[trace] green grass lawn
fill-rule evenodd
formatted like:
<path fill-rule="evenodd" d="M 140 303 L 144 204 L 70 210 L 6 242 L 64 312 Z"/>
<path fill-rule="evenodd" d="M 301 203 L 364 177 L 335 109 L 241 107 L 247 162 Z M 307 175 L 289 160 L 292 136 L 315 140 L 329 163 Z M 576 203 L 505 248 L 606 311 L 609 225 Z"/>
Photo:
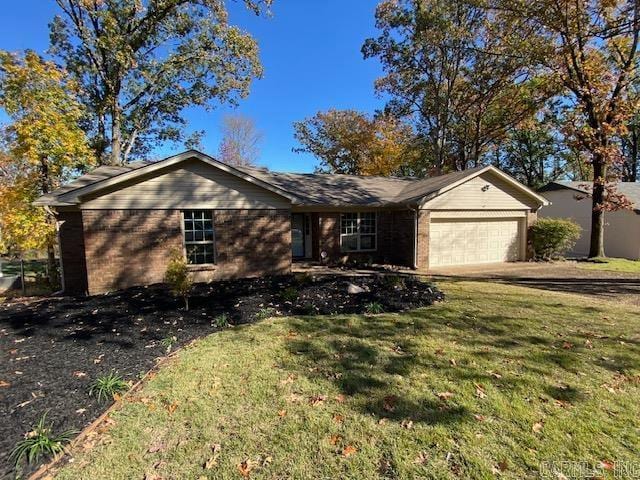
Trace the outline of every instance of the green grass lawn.
<path fill-rule="evenodd" d="M 247 473 L 252 478 L 518 478 L 539 478 L 540 461 L 586 461 L 592 464 L 637 460 L 640 449 L 640 309 L 591 299 L 490 283 L 442 282 L 446 303 L 405 314 L 272 319 L 214 334 L 186 348 L 114 414 L 110 428 L 79 450 L 56 478 L 194 478 L 238 479 Z"/>
<path fill-rule="evenodd" d="M 620 258 L 597 258 L 590 261 L 580 263 L 577 265 L 581 268 L 593 270 L 601 270 L 640 274 L 640 261 L 637 261 Z"/>

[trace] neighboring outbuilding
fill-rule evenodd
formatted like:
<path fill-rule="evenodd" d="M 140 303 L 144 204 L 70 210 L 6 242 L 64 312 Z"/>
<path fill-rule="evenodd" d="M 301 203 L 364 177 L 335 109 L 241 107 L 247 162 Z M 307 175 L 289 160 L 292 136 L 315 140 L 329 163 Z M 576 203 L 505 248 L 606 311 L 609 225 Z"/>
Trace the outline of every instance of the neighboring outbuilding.
<path fill-rule="evenodd" d="M 552 182 L 540 189 L 540 193 L 552 203 L 541 212 L 541 217 L 562 218 L 572 219 L 582 227 L 582 233 L 575 246 L 568 255 L 575 257 L 585 257 L 589 254 L 592 209 L 591 188 L 589 182 L 563 181 Z M 604 241 L 605 254 L 610 257 L 625 258 L 635 260 L 640 259 L 640 183 L 634 182 L 619 182 L 616 189 L 633 203 L 632 209 L 604 213 L 605 218 Z"/>
<path fill-rule="evenodd" d="M 294 259 L 307 259 L 332 263 L 355 261 L 390 264 L 420 269 L 442 266 L 524 260 L 527 256 L 527 227 L 535 220 L 538 209 L 547 203 L 544 198 L 494 167 L 488 166 L 426 179 L 320 174 L 277 173 L 258 168 L 233 167 L 193 150 L 156 162 L 142 162 L 117 167 L 105 165 L 38 199 L 35 204 L 49 207 L 58 218 L 63 285 L 67 293 L 95 293 L 162 281 L 171 250 L 183 251 L 198 281 L 288 273 Z"/>

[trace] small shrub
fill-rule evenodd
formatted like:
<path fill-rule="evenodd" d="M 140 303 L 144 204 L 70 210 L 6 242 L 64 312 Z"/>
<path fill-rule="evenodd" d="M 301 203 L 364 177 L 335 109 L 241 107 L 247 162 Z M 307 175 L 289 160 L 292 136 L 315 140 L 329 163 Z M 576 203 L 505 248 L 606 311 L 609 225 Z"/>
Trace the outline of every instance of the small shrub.
<path fill-rule="evenodd" d="M 400 290 L 405 290 L 406 286 L 405 278 L 399 275 L 387 275 L 383 277 L 383 284 L 389 288 Z"/>
<path fill-rule="evenodd" d="M 53 435 L 53 424 L 47 424 L 45 412 L 30 432 L 26 434 L 24 439 L 18 442 L 10 454 L 10 459 L 17 466 L 25 457 L 30 464 L 36 461 L 43 455 L 49 455 L 53 456 L 64 451 L 64 443 L 68 442 L 74 437 L 75 433 L 71 431 L 66 431 L 57 435 Z"/>
<path fill-rule="evenodd" d="M 187 262 L 182 252 L 176 250 L 172 250 L 165 276 L 165 280 L 170 287 L 173 294 L 177 297 L 182 297 L 185 303 L 185 310 L 189 311 L 189 296 L 193 287 L 193 282 L 189 271 Z"/>
<path fill-rule="evenodd" d="M 293 287 L 287 287 L 280 292 L 280 297 L 281 297 L 283 301 L 287 301 L 291 302 L 295 301 L 298 297 L 299 293 L 297 289 Z"/>
<path fill-rule="evenodd" d="M 169 353 L 170 352 L 177 341 L 177 337 L 175 336 L 170 336 L 163 338 L 161 341 L 161 345 L 165 348 L 167 353 Z"/>
<path fill-rule="evenodd" d="M 365 312 L 368 314 L 379 314 L 384 312 L 384 309 L 382 305 L 378 302 L 372 302 L 365 305 Z"/>
<path fill-rule="evenodd" d="M 566 219 L 541 218 L 536 221 L 530 230 L 530 235 L 535 258 L 537 259 L 548 260 L 560 257 L 574 246 L 581 233 L 581 227 L 573 221 Z"/>
<path fill-rule="evenodd" d="M 128 390 L 129 384 L 119 375 L 113 371 L 107 375 L 97 378 L 91 385 L 89 389 L 89 395 L 97 397 L 98 401 L 105 401 L 117 394 Z"/>
<path fill-rule="evenodd" d="M 224 328 L 228 327 L 230 323 L 229 320 L 229 315 L 226 313 L 222 313 L 214 318 L 212 321 L 212 326 L 216 327 L 217 328 Z"/>
<path fill-rule="evenodd" d="M 255 318 L 258 320 L 263 320 L 271 317 L 275 315 L 276 311 L 272 308 L 262 308 L 255 314 Z"/>

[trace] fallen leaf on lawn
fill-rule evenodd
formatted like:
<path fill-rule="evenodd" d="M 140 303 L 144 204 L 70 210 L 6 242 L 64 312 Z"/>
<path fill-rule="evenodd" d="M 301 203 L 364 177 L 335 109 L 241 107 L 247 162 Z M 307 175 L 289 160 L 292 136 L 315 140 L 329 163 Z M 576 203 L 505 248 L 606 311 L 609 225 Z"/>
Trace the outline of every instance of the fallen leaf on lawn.
<path fill-rule="evenodd" d="M 348 457 L 356 453 L 358 451 L 357 450 L 354 446 L 350 445 L 348 445 L 344 447 L 342 451 L 342 456 L 344 457 Z"/>
<path fill-rule="evenodd" d="M 444 391 L 446 392 L 440 392 L 436 394 L 439 399 L 443 400 L 447 400 L 453 397 L 454 395 L 454 393 L 449 391 Z"/>
<path fill-rule="evenodd" d="M 169 414 L 173 414 L 177 408 L 179 404 L 179 402 L 174 402 L 167 407 L 167 412 L 168 410 Z"/>
<path fill-rule="evenodd" d="M 435 351 L 436 356 L 437 355 L 442 355 L 444 354 L 444 350 L 441 348 L 437 349 Z"/>
<path fill-rule="evenodd" d="M 341 435 L 332 435 L 329 440 L 329 441 L 331 445 L 335 445 L 341 441 L 342 437 Z"/>
<path fill-rule="evenodd" d="M 456 367 L 457 365 L 457 363 L 455 359 L 451 358 L 449 361 L 449 363 L 452 365 L 450 366 Z"/>
<path fill-rule="evenodd" d="M 397 397 L 394 395 L 390 395 L 383 398 L 383 409 L 387 411 L 392 412 L 395 410 L 395 406 L 397 401 Z"/>
<path fill-rule="evenodd" d="M 278 412 L 278 416 L 281 417 L 282 417 L 286 416 L 287 412 L 287 411 L 283 409 L 284 410 L 279 410 Z"/>
<path fill-rule="evenodd" d="M 248 459 L 244 461 L 237 465 L 237 468 L 239 472 L 242 476 L 246 478 L 249 477 L 250 473 L 253 468 L 253 462 Z"/>
<path fill-rule="evenodd" d="M 532 429 L 532 430 L 534 433 L 538 433 L 542 431 L 543 429 L 543 423 L 541 422 L 537 422 L 533 424 Z"/>
<path fill-rule="evenodd" d="M 327 397 L 324 395 L 316 395 L 318 396 L 311 397 L 309 401 L 310 405 L 315 407 L 323 404 Z"/>
<path fill-rule="evenodd" d="M 600 462 L 600 467 L 606 470 L 613 470 L 615 465 L 614 464 L 613 462 L 606 460 L 604 460 Z"/>
<path fill-rule="evenodd" d="M 161 441 L 159 441 L 154 443 L 149 447 L 148 452 L 148 453 L 152 453 L 161 452 L 165 450 L 167 446 Z"/>
<path fill-rule="evenodd" d="M 87 376 L 88 375 L 84 372 L 80 371 L 74 371 L 72 375 L 78 378 L 82 378 Z"/>
<path fill-rule="evenodd" d="M 336 402 L 341 403 L 343 403 L 345 400 L 345 396 L 342 394 L 340 394 L 335 397 Z"/>
<path fill-rule="evenodd" d="M 483 399 L 487 396 L 482 385 L 478 384 L 474 384 L 476 388 L 476 396 L 481 399 Z"/>
<path fill-rule="evenodd" d="M 303 400 L 303 396 L 295 393 L 293 393 L 289 395 L 288 400 L 289 402 L 294 403 L 299 403 Z"/>
<path fill-rule="evenodd" d="M 343 423 L 345 417 L 339 414 L 335 414 L 333 417 L 333 420 L 337 423 Z"/>
<path fill-rule="evenodd" d="M 293 374 L 289 374 L 286 379 L 280 381 L 281 384 L 283 385 L 293 383 L 295 377 Z"/>
<path fill-rule="evenodd" d="M 474 414 L 475 421 L 476 420 L 480 422 L 484 422 L 486 419 L 487 418 L 483 415 L 479 414 Z"/>
<path fill-rule="evenodd" d="M 508 469 L 508 465 L 506 461 L 504 459 L 497 464 L 497 466 L 500 472 L 503 472 L 507 470 Z"/>
<path fill-rule="evenodd" d="M 565 349 L 571 349 L 575 346 L 570 342 L 567 342 L 565 341 L 562 346 L 564 350 Z"/>
<path fill-rule="evenodd" d="M 218 463 L 218 457 L 219 456 L 215 455 L 206 460 L 203 466 L 204 469 L 209 470 L 213 469 Z"/>
<path fill-rule="evenodd" d="M 501 379 L 502 377 L 502 375 L 496 372 L 490 371 L 489 374 L 493 377 L 497 379 Z"/>
<path fill-rule="evenodd" d="M 412 429 L 413 427 L 413 421 L 408 419 L 406 419 L 401 422 L 401 427 L 405 428 L 406 429 Z"/>
<path fill-rule="evenodd" d="M 264 468 L 265 467 L 269 465 L 273 462 L 273 460 L 272 456 L 266 455 L 268 456 L 263 456 L 261 459 L 261 464 Z"/>
<path fill-rule="evenodd" d="M 428 455 L 426 452 L 422 451 L 418 453 L 418 454 L 412 463 L 416 464 L 425 465 L 428 461 Z"/>
<path fill-rule="evenodd" d="M 378 424 L 381 425 L 383 425 L 387 423 L 387 419 L 386 418 L 382 418 L 378 420 Z"/>
<path fill-rule="evenodd" d="M 8 388 L 10 385 L 10 383 L 2 380 L 1 382 L 0 380 L 0 387 L 3 388 Z"/>
<path fill-rule="evenodd" d="M 593 349 L 594 348 L 592 343 L 591 341 L 587 339 L 585 342 L 585 347 L 591 349 Z"/>

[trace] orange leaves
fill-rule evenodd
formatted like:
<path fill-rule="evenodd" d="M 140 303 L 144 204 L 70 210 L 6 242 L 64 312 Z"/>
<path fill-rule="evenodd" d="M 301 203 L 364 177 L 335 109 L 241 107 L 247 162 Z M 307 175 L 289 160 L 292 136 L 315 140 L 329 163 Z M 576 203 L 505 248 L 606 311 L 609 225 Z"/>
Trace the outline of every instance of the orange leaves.
<path fill-rule="evenodd" d="M 278 411 L 278 416 L 281 417 L 281 418 L 286 416 L 287 415 L 287 411 L 284 409 Z"/>
<path fill-rule="evenodd" d="M 343 438 L 341 435 L 335 434 L 329 438 L 329 443 L 334 446 L 338 444 Z"/>
<path fill-rule="evenodd" d="M 248 459 L 237 465 L 237 468 L 241 476 L 245 478 L 248 478 L 255 465 L 253 461 L 252 461 Z"/>
<path fill-rule="evenodd" d="M 177 401 L 172 403 L 166 407 L 167 410 L 170 415 L 174 413 L 179 405 L 179 401 L 178 403 Z"/>
<path fill-rule="evenodd" d="M 444 391 L 446 392 L 440 392 L 435 395 L 441 400 L 444 401 L 451 399 L 454 395 L 454 393 L 449 391 Z"/>
<path fill-rule="evenodd" d="M 339 423 L 337 424 L 342 424 L 344 421 L 344 416 L 339 414 L 335 414 L 333 417 L 334 422 Z"/>
<path fill-rule="evenodd" d="M 342 456 L 344 457 L 348 457 L 357 453 L 357 449 L 354 446 L 350 445 L 346 445 L 342 450 Z"/>

